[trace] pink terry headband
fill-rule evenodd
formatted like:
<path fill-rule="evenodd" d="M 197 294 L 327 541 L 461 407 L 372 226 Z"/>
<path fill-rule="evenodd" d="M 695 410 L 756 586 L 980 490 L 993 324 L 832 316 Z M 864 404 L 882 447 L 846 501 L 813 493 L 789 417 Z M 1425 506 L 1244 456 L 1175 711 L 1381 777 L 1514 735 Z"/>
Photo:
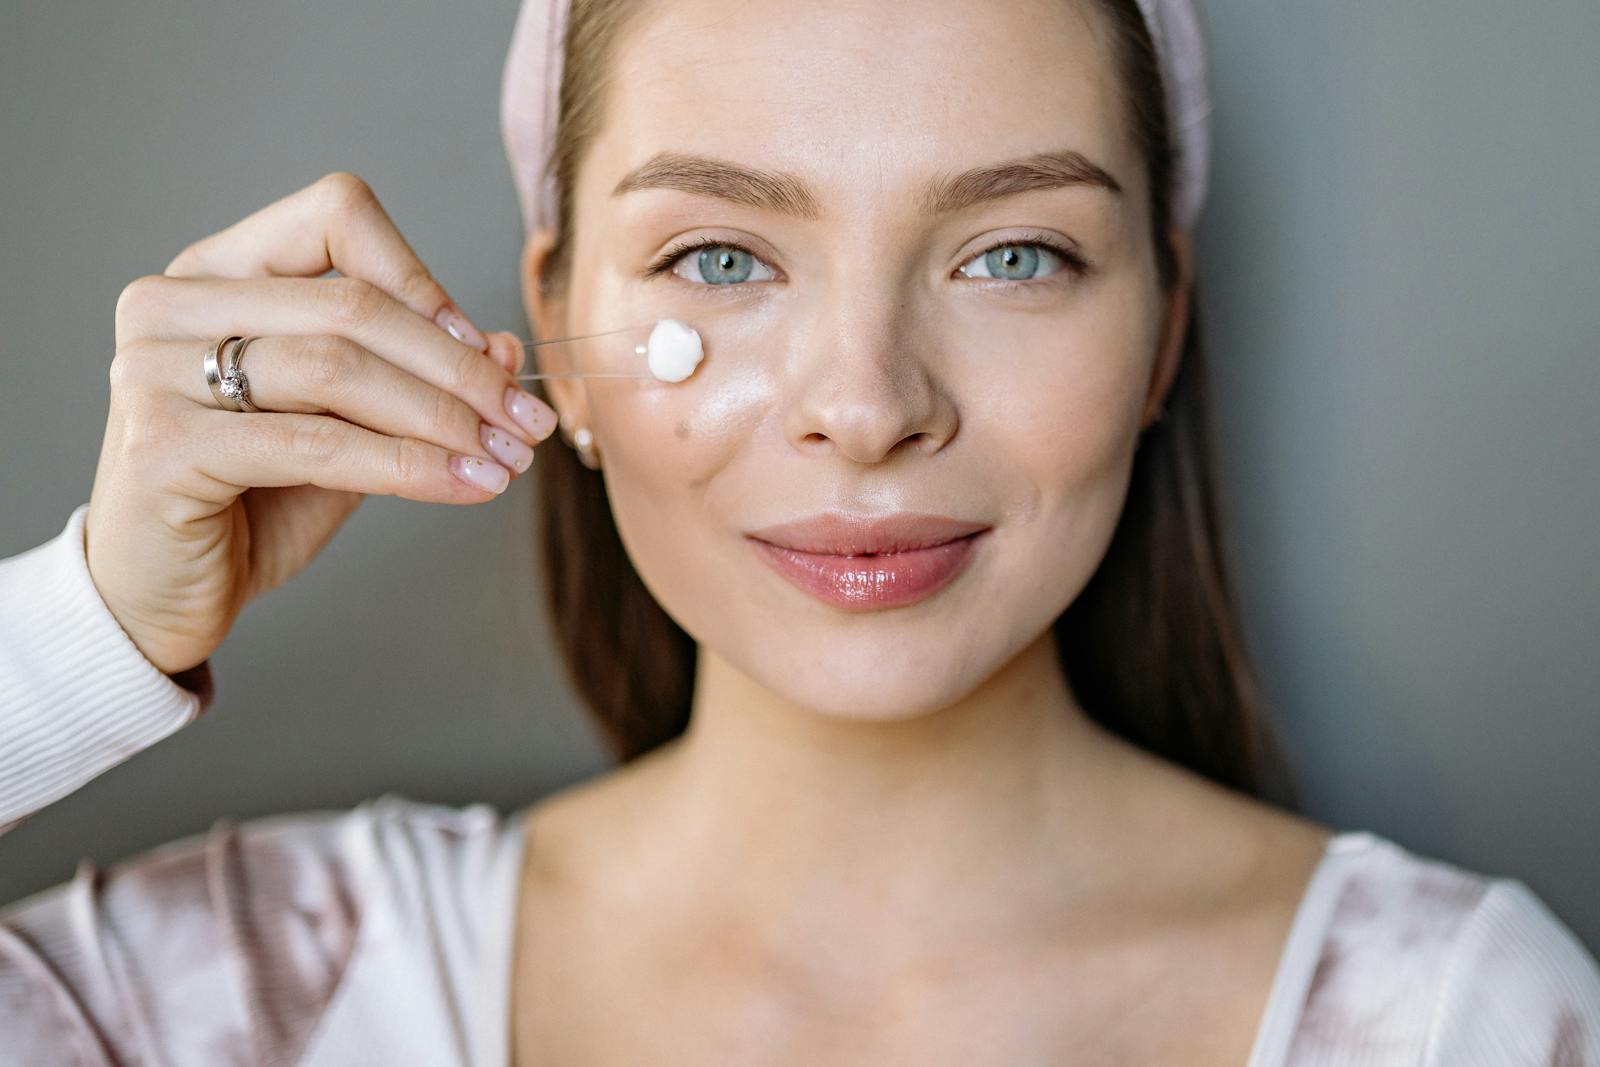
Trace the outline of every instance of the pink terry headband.
<path fill-rule="evenodd" d="M 502 76 L 501 128 L 527 231 L 555 223 L 556 182 L 545 170 L 554 150 L 565 31 L 569 0 L 522 0 Z M 1195 0 L 1138 0 L 1158 54 L 1169 120 L 1181 156 L 1173 184 L 1171 208 L 1176 226 L 1192 230 L 1205 200 L 1210 160 L 1211 114 L 1206 44 Z"/>

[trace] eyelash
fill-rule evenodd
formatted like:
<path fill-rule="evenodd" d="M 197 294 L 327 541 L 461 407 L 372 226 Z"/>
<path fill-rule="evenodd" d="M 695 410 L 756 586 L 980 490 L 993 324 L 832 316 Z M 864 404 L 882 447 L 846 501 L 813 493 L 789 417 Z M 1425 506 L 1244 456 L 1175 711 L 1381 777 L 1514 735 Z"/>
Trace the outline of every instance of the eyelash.
<path fill-rule="evenodd" d="M 737 249 L 756 257 L 754 251 L 736 242 L 706 237 L 686 240 L 670 246 L 643 272 L 643 276 L 648 279 L 668 272 L 678 259 L 688 253 L 704 249 L 721 247 Z M 738 288 L 747 283 L 738 283 L 732 285 L 714 286 L 725 289 Z"/>
<path fill-rule="evenodd" d="M 1042 234 L 1031 233 L 999 241 L 975 253 L 965 263 L 1001 248 L 1012 247 L 1039 246 L 1052 252 L 1062 260 L 1068 273 L 1079 278 L 1088 271 L 1088 263 L 1080 254 L 1054 239 Z M 644 278 L 650 279 L 668 272 L 677 261 L 688 253 L 708 248 L 731 248 L 756 256 L 754 251 L 734 241 L 704 237 L 691 239 L 670 246 L 641 273 Z M 1033 280 L 1013 281 L 1001 279 L 986 279 L 1002 287 L 1028 286 L 1042 283 Z M 751 283 L 736 283 L 727 285 L 709 286 L 704 288 L 737 289 Z"/>

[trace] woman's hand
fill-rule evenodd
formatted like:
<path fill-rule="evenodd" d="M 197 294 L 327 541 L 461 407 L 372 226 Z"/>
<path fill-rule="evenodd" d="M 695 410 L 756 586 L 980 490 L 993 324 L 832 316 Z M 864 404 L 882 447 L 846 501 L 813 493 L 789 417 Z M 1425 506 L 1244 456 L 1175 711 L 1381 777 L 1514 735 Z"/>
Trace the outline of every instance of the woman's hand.
<path fill-rule="evenodd" d="M 362 179 L 336 172 L 185 248 L 162 273 L 135 279 L 118 298 L 107 427 L 86 517 L 86 556 L 94 582 L 111 611 L 148 659 L 169 675 L 200 664 L 221 643 L 244 604 L 300 572 L 369 492 L 439 503 L 476 504 L 494 498 L 513 474 L 529 468 L 532 445 L 548 437 L 557 423 L 551 408 L 516 385 L 523 351 L 510 333 L 483 338 L 430 275 Z M 201 368 L 207 348 L 226 335 L 256 336 L 240 363 L 259 413 L 221 410 Z"/>

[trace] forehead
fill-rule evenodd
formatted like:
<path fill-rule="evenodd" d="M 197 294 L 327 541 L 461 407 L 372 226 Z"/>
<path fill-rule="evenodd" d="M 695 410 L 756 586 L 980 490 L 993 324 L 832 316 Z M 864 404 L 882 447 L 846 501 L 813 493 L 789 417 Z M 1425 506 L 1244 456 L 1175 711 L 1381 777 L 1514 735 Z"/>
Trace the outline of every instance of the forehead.
<path fill-rule="evenodd" d="M 620 173 L 659 150 L 691 151 L 777 166 L 806 175 L 831 194 L 883 192 L 930 174 L 1063 147 L 1077 149 L 1131 186 L 1136 166 L 1126 139 L 1106 24 L 1080 0 L 1022 0 L 977 6 L 968 0 L 675 0 L 648 5 L 617 46 L 596 153 Z"/>

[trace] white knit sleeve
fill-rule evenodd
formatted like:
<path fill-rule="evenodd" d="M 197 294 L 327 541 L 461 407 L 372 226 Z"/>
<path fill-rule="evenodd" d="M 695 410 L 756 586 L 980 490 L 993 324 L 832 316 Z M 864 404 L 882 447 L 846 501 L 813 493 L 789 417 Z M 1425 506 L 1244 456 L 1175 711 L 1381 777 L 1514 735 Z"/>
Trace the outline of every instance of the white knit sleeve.
<path fill-rule="evenodd" d="M 1492 883 L 1451 950 L 1423 1061 L 1426 1067 L 1556 1067 L 1600 1063 L 1600 965 L 1567 926 L 1520 880 L 1499 877 Z"/>
<path fill-rule="evenodd" d="M 87 502 L 73 510 L 60 534 L 35 548 L 0 561 L 0 833 L 197 718 L 209 708 L 215 695 L 208 661 L 176 676 L 165 674 L 136 647 L 101 598 L 88 569 L 84 541 Z"/>

